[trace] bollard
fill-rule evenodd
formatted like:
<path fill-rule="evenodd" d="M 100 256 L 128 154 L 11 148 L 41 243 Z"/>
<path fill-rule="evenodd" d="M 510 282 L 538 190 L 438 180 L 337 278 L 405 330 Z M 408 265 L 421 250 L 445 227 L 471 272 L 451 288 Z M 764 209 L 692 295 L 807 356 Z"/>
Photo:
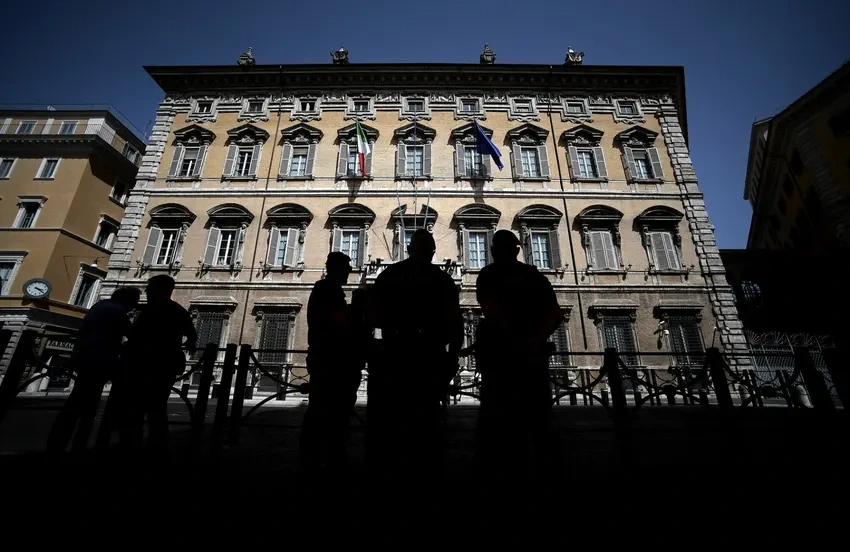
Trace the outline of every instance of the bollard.
<path fill-rule="evenodd" d="M 234 392 L 230 417 L 228 444 L 232 446 L 236 445 L 238 441 L 241 427 L 242 417 L 242 412 L 245 396 L 245 391 L 247 380 L 247 374 L 250 368 L 252 348 L 250 345 L 243 344 L 240 348 L 239 359 L 234 387 Z"/>
<path fill-rule="evenodd" d="M 814 365 L 808 348 L 804 347 L 795 348 L 795 365 L 798 369 L 808 390 L 813 407 L 817 409 L 831 410 L 835 407 L 823 377 Z"/>
<path fill-rule="evenodd" d="M 714 386 L 715 395 L 720 408 L 730 410 L 734 408 L 728 382 L 726 370 L 726 364 L 720 353 L 719 349 L 715 348 L 707 348 L 706 353 L 707 360 L 709 367 L 709 373 Z"/>
<path fill-rule="evenodd" d="M 219 393 L 217 399 L 217 403 L 213 426 L 212 438 L 215 443 L 221 438 L 227 419 L 227 410 L 228 406 L 231 382 L 234 374 L 237 345 L 231 343 L 226 346 L 225 356 L 221 380 L 219 387 Z"/>
<path fill-rule="evenodd" d="M 192 428 L 194 432 L 200 432 L 203 426 L 206 414 L 210 389 L 213 377 L 214 366 L 218 352 L 218 347 L 214 344 L 210 343 L 206 347 L 201 360 L 201 376 L 198 388 L 194 412 L 194 417 L 192 421 Z"/>

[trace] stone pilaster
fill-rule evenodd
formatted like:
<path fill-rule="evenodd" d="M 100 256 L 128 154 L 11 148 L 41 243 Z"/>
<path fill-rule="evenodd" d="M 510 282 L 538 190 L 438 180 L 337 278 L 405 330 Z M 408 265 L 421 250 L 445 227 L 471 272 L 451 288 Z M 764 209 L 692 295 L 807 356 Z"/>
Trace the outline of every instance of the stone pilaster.
<path fill-rule="evenodd" d="M 737 352 L 742 353 L 748 350 L 743 328 L 738 316 L 733 290 L 725 278 L 725 270 L 716 243 L 713 226 L 709 221 L 703 195 L 699 188 L 697 179 L 675 107 L 671 105 L 662 105 L 657 115 L 672 164 L 676 181 L 679 187 L 686 218 L 693 238 L 701 272 L 711 288 L 708 293 L 718 330 L 717 334 L 722 348 L 728 352 Z"/>

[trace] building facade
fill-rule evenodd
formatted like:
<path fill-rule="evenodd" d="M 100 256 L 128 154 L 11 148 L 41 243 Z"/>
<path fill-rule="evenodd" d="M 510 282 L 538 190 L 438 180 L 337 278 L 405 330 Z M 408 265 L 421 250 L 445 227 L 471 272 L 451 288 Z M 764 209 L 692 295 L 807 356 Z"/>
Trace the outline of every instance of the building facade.
<path fill-rule="evenodd" d="M 76 329 L 87 308 L 98 298 L 100 282 L 106 277 L 106 268 L 144 150 L 144 143 L 108 110 L 48 110 L 0 110 L 0 355 L 0 373 L 6 367 L 25 331 L 38 335 L 35 346 L 53 348 L 60 356 L 68 353 L 70 343 L 65 337 Z"/>
<path fill-rule="evenodd" d="M 351 256 L 354 267 L 348 289 L 369 285 L 387 265 L 404 258 L 406 242 L 416 227 L 433 231 L 437 246 L 434 262 L 444 267 L 459 287 L 470 339 L 479 315 L 474 290 L 478 271 L 489 262 L 489 242 L 495 229 L 512 229 L 522 240 L 524 262 L 534 263 L 552 282 L 565 315 L 553 339 L 559 349 L 598 352 L 616 345 L 632 364 L 666 366 L 688 360 L 684 354 L 706 346 L 741 347 L 744 339 L 688 152 L 682 68 L 589 66 L 574 59 L 562 67 L 494 64 L 482 55 L 482 64 L 349 64 L 343 51 L 334 53 L 334 64 L 301 66 L 252 65 L 146 68 L 165 93 L 110 261 L 104 293 L 119 285 L 142 285 L 151 275 L 170 274 L 178 280 L 174 298 L 191 311 L 203 343 L 247 343 L 262 349 L 306 349 L 306 307 L 312 285 L 322 277 L 327 253 L 339 250 Z M 501 150 L 504 169 L 475 153 L 475 120 Z M 303 370 L 303 354 L 266 353 L 261 360 Z M 363 173 L 357 162 L 357 123 L 370 146 Z M 563 366 L 599 365 L 602 359 L 576 356 L 562 359 Z M 671 351 L 671 357 L 641 357 L 640 351 Z M 412 298 L 399 309 L 426 309 Z"/>

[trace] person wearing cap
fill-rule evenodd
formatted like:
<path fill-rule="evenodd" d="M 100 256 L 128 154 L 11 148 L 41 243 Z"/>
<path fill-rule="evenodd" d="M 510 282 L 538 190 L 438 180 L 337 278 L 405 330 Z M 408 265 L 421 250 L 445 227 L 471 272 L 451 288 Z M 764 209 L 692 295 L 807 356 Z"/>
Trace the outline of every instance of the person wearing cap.
<path fill-rule="evenodd" d="M 549 427 L 552 399 L 548 368 L 550 349 L 548 339 L 558 327 L 561 316 L 556 296 L 549 280 L 532 265 L 519 262 L 520 243 L 515 234 L 508 230 L 500 230 L 494 233 L 491 248 L 493 262 L 482 269 L 476 283 L 477 298 L 483 314 L 476 337 L 476 362 L 481 375 L 481 401 L 478 424 L 480 450 L 486 473 L 495 478 L 502 478 L 505 469 L 522 465 L 526 460 L 526 444 L 530 435 L 535 459 L 545 462 L 552 454 Z"/>
<path fill-rule="evenodd" d="M 463 322 L 459 304 L 458 289 L 450 275 L 432 262 L 436 247 L 432 234 L 425 229 L 417 229 L 411 237 L 407 259 L 391 265 L 380 274 L 374 286 L 370 303 L 369 318 L 373 326 L 381 331 L 381 354 L 369 366 L 369 389 L 367 446 L 370 472 L 385 481 L 393 481 L 394 474 L 402 475 L 405 481 L 415 480 L 423 484 L 439 474 L 442 457 L 441 436 L 442 402 L 448 391 L 448 386 L 457 369 L 457 354 L 463 342 Z"/>
<path fill-rule="evenodd" d="M 309 403 L 303 419 L 300 444 L 301 466 L 303 471 L 336 470 L 341 466 L 344 456 L 346 432 L 361 378 L 362 356 L 361 352 L 365 344 L 359 338 L 359 328 L 353 312 L 347 303 L 343 288 L 351 271 L 350 258 L 342 252 L 332 252 L 327 256 L 325 277 L 314 285 L 307 306 L 308 336 L 308 354 L 306 359 L 309 376 Z"/>

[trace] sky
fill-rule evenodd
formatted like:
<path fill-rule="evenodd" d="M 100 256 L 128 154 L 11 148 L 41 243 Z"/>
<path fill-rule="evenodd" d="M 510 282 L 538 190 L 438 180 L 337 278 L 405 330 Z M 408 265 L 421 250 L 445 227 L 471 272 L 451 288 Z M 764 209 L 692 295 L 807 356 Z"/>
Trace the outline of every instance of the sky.
<path fill-rule="evenodd" d="M 142 68 L 148 65 L 232 64 L 250 45 L 258 63 L 330 63 L 329 52 L 345 45 L 353 62 L 477 62 L 486 41 L 497 54 L 497 63 L 562 63 L 568 45 L 585 53 L 585 65 L 682 65 L 685 69 L 690 149 L 720 248 L 737 248 L 746 246 L 751 210 L 743 195 L 750 129 L 753 121 L 776 114 L 850 58 L 850 2 L 817 0 L 608 1 L 598 2 L 429 0 L 424 2 L 375 0 L 360 2 L 329 0 L 298 2 L 256 0 L 241 3 L 221 0 L 120 2 L 43 0 L 39 2 L 7 2 L 0 10 L 5 29 L 0 38 L 4 72 L 0 73 L 0 104 L 112 104 L 143 133 L 148 129 L 163 94 Z"/>

